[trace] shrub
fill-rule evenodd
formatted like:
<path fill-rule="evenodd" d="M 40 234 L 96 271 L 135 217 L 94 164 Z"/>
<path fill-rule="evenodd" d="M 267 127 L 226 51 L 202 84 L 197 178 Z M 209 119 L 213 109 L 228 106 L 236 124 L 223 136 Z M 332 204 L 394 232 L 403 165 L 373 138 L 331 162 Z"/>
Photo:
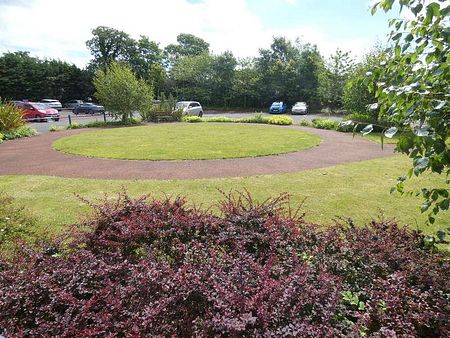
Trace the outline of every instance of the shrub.
<path fill-rule="evenodd" d="M 450 265 L 447 257 L 424 249 L 423 235 L 388 222 L 374 222 L 363 227 L 336 225 L 328 229 L 305 223 L 302 218 L 283 210 L 284 197 L 256 204 L 248 195 L 233 195 L 220 204 L 221 216 L 189 207 L 183 199 L 164 200 L 147 202 L 144 198 L 133 200 L 125 196 L 95 207 L 96 213 L 73 234 L 73 239 L 64 250 L 56 242 L 51 251 L 32 251 L 19 255 L 15 265 L 4 264 L 0 276 L 0 334 L 8 336 L 232 336 L 304 336 L 319 337 L 342 336 L 422 336 L 447 337 L 450 332 L 448 292 Z"/>
<path fill-rule="evenodd" d="M 59 126 L 52 125 L 49 127 L 49 131 L 52 132 L 56 132 L 61 131 L 65 129 L 67 129 L 61 126 Z"/>
<path fill-rule="evenodd" d="M 25 123 L 23 119 L 23 114 L 21 110 L 12 103 L 3 102 L 0 97 L 0 132 L 5 133 L 10 132 L 24 126 Z"/>
<path fill-rule="evenodd" d="M 3 143 L 4 136 L 1 132 L 0 135 L 0 144 Z"/>
<path fill-rule="evenodd" d="M 203 118 L 203 121 L 206 122 L 220 122 L 227 123 L 238 122 L 237 119 L 233 119 L 228 117 L 211 117 L 207 118 Z"/>
<path fill-rule="evenodd" d="M 184 122 L 193 123 L 204 122 L 203 118 L 202 118 L 198 116 L 183 116 L 182 121 Z"/>
<path fill-rule="evenodd" d="M 79 123 L 75 122 L 76 123 L 72 123 L 65 128 L 68 129 L 76 129 L 85 128 L 85 125 L 83 125 Z"/>
<path fill-rule="evenodd" d="M 261 114 L 255 114 L 257 115 L 247 118 L 236 119 L 239 121 L 237 122 L 246 123 L 258 123 L 267 124 L 269 119 L 269 117 L 266 117 Z"/>
<path fill-rule="evenodd" d="M 300 125 L 303 126 L 307 127 L 311 127 L 313 126 L 311 122 L 305 119 L 303 119 L 300 121 Z"/>
<path fill-rule="evenodd" d="M 268 119 L 268 124 L 281 125 L 292 125 L 293 123 L 293 121 L 291 117 L 285 116 L 273 116 Z"/>
<path fill-rule="evenodd" d="M 313 127 L 320 129 L 323 129 L 332 130 L 337 128 L 339 124 L 339 122 L 334 120 L 321 118 L 316 118 L 312 120 L 312 123 Z"/>
<path fill-rule="evenodd" d="M 0 254 L 4 254 L 9 252 L 14 247 L 15 241 L 28 239 L 34 232 L 35 225 L 36 221 L 35 220 L 24 207 L 17 205 L 12 197 L 4 193 L 0 192 Z"/>
<path fill-rule="evenodd" d="M 26 125 L 24 125 L 16 129 L 13 129 L 7 132 L 4 132 L 3 136 L 4 140 L 9 140 L 26 137 L 30 137 L 36 135 L 37 133 L 36 129 L 30 127 Z"/>
<path fill-rule="evenodd" d="M 141 123 L 142 122 L 134 118 L 129 118 L 125 120 L 109 121 L 95 121 L 84 124 L 82 127 L 89 128 L 97 128 L 115 126 L 131 126 L 140 125 Z"/>
<path fill-rule="evenodd" d="M 373 117 L 367 114 L 359 113 L 352 113 L 347 115 L 342 119 L 345 121 L 351 120 L 352 121 L 361 123 L 365 123 L 369 124 L 371 123 L 375 123 L 377 122 L 373 120 Z"/>

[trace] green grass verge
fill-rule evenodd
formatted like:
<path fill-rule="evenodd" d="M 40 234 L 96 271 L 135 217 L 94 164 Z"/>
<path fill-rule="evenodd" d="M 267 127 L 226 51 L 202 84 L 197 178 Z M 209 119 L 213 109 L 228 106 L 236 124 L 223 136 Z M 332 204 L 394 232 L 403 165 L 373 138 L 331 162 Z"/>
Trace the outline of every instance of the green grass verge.
<path fill-rule="evenodd" d="M 318 136 L 292 129 L 268 126 L 216 124 L 183 124 L 179 123 L 127 128 L 119 128 L 83 133 L 56 140 L 53 145 L 55 149 L 68 153 L 92 157 L 141 160 L 187 160 L 232 158 L 261 156 L 285 153 L 306 149 L 316 145 L 321 141 Z"/>
<path fill-rule="evenodd" d="M 55 230 L 61 229 L 67 224 L 75 222 L 90 209 L 74 195 L 79 194 L 88 199 L 98 199 L 108 193 L 112 199 L 124 187 L 132 197 L 147 194 L 157 197 L 165 194 L 185 196 L 194 203 L 208 208 L 222 198 L 219 189 L 225 192 L 247 189 L 258 201 L 285 192 L 292 194 L 292 203 L 294 207 L 303 203 L 302 210 L 306 212 L 306 220 L 323 224 L 331 224 L 336 216 L 350 217 L 359 224 L 366 222 L 383 214 L 387 218 L 395 218 L 402 224 L 407 224 L 411 227 L 422 229 L 429 234 L 434 233 L 437 229 L 450 227 L 450 218 L 448 214 L 440 213 L 434 226 L 425 226 L 426 215 L 420 213 L 419 208 L 421 201 L 418 197 L 405 197 L 389 193 L 390 187 L 394 185 L 397 177 L 406 172 L 410 162 L 405 156 L 398 156 L 288 174 L 257 176 L 241 178 L 204 179 L 190 180 L 110 180 L 72 179 L 38 176 L 0 176 L 0 191 L 4 191 L 16 198 L 18 202 L 27 206 L 39 219 L 42 226 L 48 225 Z M 427 185 L 443 185 L 442 177 L 435 175 L 426 175 L 422 178 L 413 178 L 406 187 L 412 188 Z"/>

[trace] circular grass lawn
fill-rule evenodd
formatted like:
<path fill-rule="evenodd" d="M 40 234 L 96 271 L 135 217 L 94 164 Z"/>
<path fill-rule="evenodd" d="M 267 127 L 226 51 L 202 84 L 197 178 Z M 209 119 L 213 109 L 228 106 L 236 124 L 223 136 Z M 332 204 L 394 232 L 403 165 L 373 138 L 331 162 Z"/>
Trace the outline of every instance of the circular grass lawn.
<path fill-rule="evenodd" d="M 292 129 L 280 127 L 230 124 L 178 124 L 172 124 L 108 129 L 82 133 L 59 139 L 53 143 L 53 147 L 57 150 L 67 153 L 85 156 L 118 159 L 149 160 L 189 160 L 234 158 L 264 156 L 292 152 L 309 148 L 318 144 L 321 140 L 318 136 Z"/>

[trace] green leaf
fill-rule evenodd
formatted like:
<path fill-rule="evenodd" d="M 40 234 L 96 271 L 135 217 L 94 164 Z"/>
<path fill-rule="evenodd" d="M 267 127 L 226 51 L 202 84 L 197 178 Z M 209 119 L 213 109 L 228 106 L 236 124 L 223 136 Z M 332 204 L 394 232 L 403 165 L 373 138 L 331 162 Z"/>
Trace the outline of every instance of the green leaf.
<path fill-rule="evenodd" d="M 443 16 L 446 16 L 450 14 L 450 5 L 440 10 L 440 14 Z"/>
<path fill-rule="evenodd" d="M 392 38 L 393 41 L 395 41 L 399 40 L 402 35 L 402 33 L 399 33 L 395 34 Z"/>

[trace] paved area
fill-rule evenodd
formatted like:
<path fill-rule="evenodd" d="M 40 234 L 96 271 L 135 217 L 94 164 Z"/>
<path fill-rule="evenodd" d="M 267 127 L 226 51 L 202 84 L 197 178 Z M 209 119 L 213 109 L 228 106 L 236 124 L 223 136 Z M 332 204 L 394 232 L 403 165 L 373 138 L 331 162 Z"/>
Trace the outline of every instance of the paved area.
<path fill-rule="evenodd" d="M 89 114 L 77 115 L 73 114 L 71 110 L 63 110 L 59 112 L 61 116 L 59 121 L 54 121 L 52 120 L 44 122 L 31 122 L 27 125 L 37 130 L 40 134 L 49 132 L 49 129 L 51 126 L 66 127 L 69 125 L 69 120 L 68 116 L 70 115 L 73 124 L 74 123 L 85 124 L 90 122 L 99 121 L 104 121 L 105 116 L 104 118 L 103 114 L 95 114 L 93 115 Z M 111 116 L 106 115 L 106 119 L 109 121 L 113 120 Z"/>
<path fill-rule="evenodd" d="M 43 134 L 35 137 L 10 141 L 0 144 L 0 175 L 44 175 L 79 178 L 112 179 L 187 179 L 248 176 L 256 175 L 285 173 L 325 167 L 346 163 L 382 157 L 392 156 L 394 147 L 386 144 L 383 151 L 379 144 L 360 138 L 352 138 L 351 134 L 295 126 L 287 127 L 271 126 L 266 128 L 292 128 L 318 134 L 322 139 L 321 145 L 302 151 L 279 155 L 262 157 L 218 160 L 155 161 L 117 160 L 85 157 L 66 154 L 55 150 L 50 146 L 56 139 L 66 136 L 89 131 L 87 130 L 69 130 L 60 132 Z M 261 142 L 264 142 L 264 135 L 261 135 Z"/>

